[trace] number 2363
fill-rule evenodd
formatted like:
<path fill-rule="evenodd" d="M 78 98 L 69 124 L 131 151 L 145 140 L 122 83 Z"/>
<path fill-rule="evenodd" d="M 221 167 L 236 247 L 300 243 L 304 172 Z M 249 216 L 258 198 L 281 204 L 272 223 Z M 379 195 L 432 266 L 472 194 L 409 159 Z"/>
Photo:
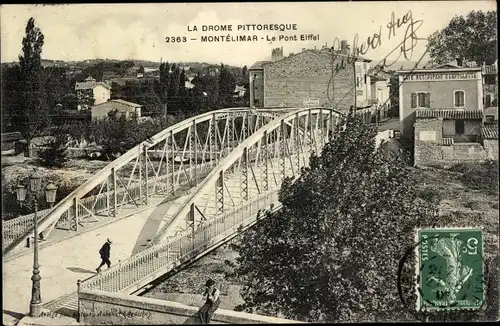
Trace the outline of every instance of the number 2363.
<path fill-rule="evenodd" d="M 167 43 L 180 43 L 187 42 L 187 38 L 186 37 L 182 37 L 178 36 L 176 37 L 165 37 L 166 44 Z"/>

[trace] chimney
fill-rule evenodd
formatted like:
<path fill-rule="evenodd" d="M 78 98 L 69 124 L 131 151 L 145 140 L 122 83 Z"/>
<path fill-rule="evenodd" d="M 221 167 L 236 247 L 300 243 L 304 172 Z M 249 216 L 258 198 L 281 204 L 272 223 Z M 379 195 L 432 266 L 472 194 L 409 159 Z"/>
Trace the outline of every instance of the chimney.
<path fill-rule="evenodd" d="M 345 54 L 343 55 L 347 54 L 347 49 L 348 45 L 347 44 L 347 40 L 342 40 L 341 43 L 341 48 L 340 50 L 341 54 Z"/>

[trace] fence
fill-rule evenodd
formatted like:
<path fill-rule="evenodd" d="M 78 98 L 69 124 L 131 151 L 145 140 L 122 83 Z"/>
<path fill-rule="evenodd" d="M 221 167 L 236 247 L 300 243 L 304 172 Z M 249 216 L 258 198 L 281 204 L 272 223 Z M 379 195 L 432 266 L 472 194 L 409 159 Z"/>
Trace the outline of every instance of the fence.
<path fill-rule="evenodd" d="M 139 253 L 101 273 L 93 276 L 81 282 L 80 288 L 95 289 L 112 292 L 121 292 L 133 287 L 139 287 L 148 284 L 156 278 L 164 274 L 181 262 L 194 257 L 218 242 L 218 236 L 221 240 L 239 231 L 237 227 L 249 224 L 257 217 L 259 212 L 278 202 L 278 189 L 255 198 L 255 200 L 244 204 L 227 213 L 200 225 L 195 231 L 187 230 L 163 243 L 158 244 L 144 251 Z"/>

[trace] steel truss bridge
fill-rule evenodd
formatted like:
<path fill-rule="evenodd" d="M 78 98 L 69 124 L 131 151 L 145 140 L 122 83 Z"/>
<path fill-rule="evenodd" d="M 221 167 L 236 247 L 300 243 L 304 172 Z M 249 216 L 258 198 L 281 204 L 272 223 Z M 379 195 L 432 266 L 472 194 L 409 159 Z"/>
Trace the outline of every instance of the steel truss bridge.
<path fill-rule="evenodd" d="M 101 170 L 52 208 L 39 213 L 38 232 L 43 241 L 50 242 L 53 234 L 77 234 L 90 225 L 112 220 L 125 212 L 129 215 L 157 203 L 175 200 L 176 204 L 166 213 L 148 245 L 140 252 L 102 272 L 78 283 L 78 290 L 93 289 L 131 294 L 143 288 L 166 273 L 187 261 L 198 257 L 227 241 L 262 218 L 264 210 L 279 209 L 278 192 L 284 178 L 298 176 L 301 168 L 308 165 L 311 153 L 320 153 L 330 134 L 337 127 L 342 113 L 328 108 L 303 108 L 265 109 L 234 108 L 213 111 L 198 115 L 171 126 L 131 149 Z M 25 247 L 33 233 L 33 214 L 3 222 L 3 257 L 18 255 L 26 251 Z M 371 108 L 356 112 L 370 122 Z M 54 309 L 63 302 L 57 300 L 47 306 Z M 76 299 L 76 292 L 65 297 L 65 301 Z"/>

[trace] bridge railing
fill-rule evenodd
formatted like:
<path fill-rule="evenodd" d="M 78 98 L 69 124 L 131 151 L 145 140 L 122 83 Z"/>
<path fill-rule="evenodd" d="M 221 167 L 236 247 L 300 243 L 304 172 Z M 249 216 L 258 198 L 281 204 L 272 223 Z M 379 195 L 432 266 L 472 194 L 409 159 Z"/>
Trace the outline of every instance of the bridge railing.
<path fill-rule="evenodd" d="M 186 230 L 163 243 L 158 244 L 125 260 L 101 273 L 82 281 L 81 288 L 96 289 L 113 292 L 119 292 L 131 287 L 154 275 L 161 276 L 156 273 L 166 274 L 169 268 L 175 267 L 178 262 L 194 257 L 201 252 L 203 248 L 217 237 L 223 235 L 228 236 L 238 231 L 238 227 L 256 216 L 258 212 L 269 208 L 271 204 L 278 202 L 278 189 L 255 198 L 253 202 L 248 202 L 218 217 L 200 225 L 194 230 Z"/>
<path fill-rule="evenodd" d="M 71 221 L 77 213 L 80 223 L 85 223 L 94 216 L 97 216 L 104 212 L 108 212 L 112 208 L 110 202 L 113 197 L 113 190 L 112 190 L 80 199 L 76 213 L 74 204 L 69 207 L 62 215 L 56 224 L 56 228 L 69 230 L 71 227 Z M 164 191 L 167 186 L 171 173 L 156 178 L 156 185 L 152 182 L 147 182 L 143 179 L 142 184 L 137 183 L 126 188 L 120 187 L 117 191 L 117 198 L 126 198 L 122 201 L 117 201 L 117 208 L 143 200 L 147 193 L 149 198 Z M 2 222 L 3 228 L 3 247 L 7 246 L 34 226 L 34 213 L 26 215 Z M 195 168 L 199 170 L 198 174 L 200 177 L 209 173 L 210 167 L 216 163 L 212 161 L 200 164 Z M 180 172 L 176 172 L 175 176 L 179 175 L 179 183 L 185 183 L 189 181 L 185 174 Z M 39 221 L 51 211 L 51 208 L 37 212 Z M 148 187 L 148 191 L 146 192 L 146 183 Z M 188 173 L 191 169 L 187 168 Z"/>
<path fill-rule="evenodd" d="M 87 206 L 96 208 L 101 212 L 107 209 L 104 205 L 104 196 L 99 197 L 100 203 L 88 203 L 85 199 L 91 192 L 101 186 L 99 193 L 103 192 L 103 187 L 107 181 L 106 178 L 113 178 L 112 187 L 106 186 L 105 191 L 109 192 L 113 188 L 113 213 L 118 205 L 122 206 L 125 200 L 136 200 L 132 198 L 123 198 L 117 199 L 118 189 L 122 184 L 120 173 L 129 173 L 126 166 L 135 161 L 134 169 L 130 172 L 130 178 L 126 188 L 142 185 L 141 177 L 142 167 L 147 173 L 149 165 L 155 175 L 151 177 L 158 183 L 158 173 L 148 155 L 148 151 L 164 147 L 164 153 L 161 158 L 165 158 L 163 167 L 169 170 L 187 171 L 187 164 L 191 168 L 198 163 L 200 158 L 204 160 L 206 152 L 211 156 L 214 150 L 218 151 L 217 160 L 226 154 L 224 150 L 234 147 L 260 126 L 267 123 L 267 120 L 292 109 L 270 110 L 253 110 L 249 108 L 229 108 L 204 113 L 187 119 L 169 127 L 131 149 L 99 171 L 48 211 L 41 212 L 38 221 L 40 232 L 46 239 L 54 228 L 70 228 L 76 231 L 81 220 L 85 220 L 91 217 L 97 219 L 96 212 Z M 2 242 L 4 256 L 13 250 L 31 236 L 33 225 L 32 216 L 19 217 L 17 221 L 12 221 L 5 224 L 8 234 Z M 173 188 L 183 188 L 185 184 L 179 184 L 179 177 L 172 178 Z M 199 173 L 189 170 L 190 179 L 198 179 Z M 173 158 L 178 156 L 183 160 L 179 165 L 171 163 Z M 160 168 L 162 161 L 155 167 Z M 153 156 L 157 156 L 157 152 L 152 152 Z M 184 162 L 190 157 L 189 163 Z M 189 153 L 186 159 L 184 153 Z M 125 196 L 126 190 L 121 192 Z M 129 182 L 133 178 L 135 182 Z"/>

